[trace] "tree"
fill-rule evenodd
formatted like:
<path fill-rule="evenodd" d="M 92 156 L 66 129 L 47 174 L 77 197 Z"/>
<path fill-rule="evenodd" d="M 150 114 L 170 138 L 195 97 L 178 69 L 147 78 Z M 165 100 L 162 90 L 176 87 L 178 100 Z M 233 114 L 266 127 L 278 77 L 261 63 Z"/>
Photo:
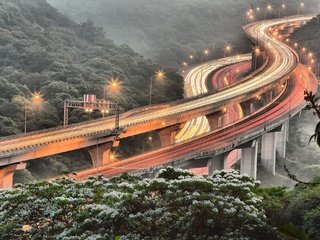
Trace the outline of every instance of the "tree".
<path fill-rule="evenodd" d="M 26 185 L 19 185 L 13 190 L 0 191 L 0 239 L 9 239 L 15 236 L 23 236 L 34 239 L 88 239 L 119 239 L 123 236 L 127 239 L 247 239 L 276 239 L 276 236 L 266 221 L 260 198 L 252 191 L 258 183 L 246 176 L 240 175 L 234 171 L 216 171 L 212 177 L 196 177 L 182 170 L 177 170 L 170 168 L 160 172 L 159 177 L 152 179 L 144 179 L 126 174 L 110 179 L 99 177 L 78 183 L 65 178 L 51 182 L 44 182 Z"/>
<path fill-rule="evenodd" d="M 11 118 L 7 118 L 7 117 L 0 116 L 0 135 L 1 137 L 6 136 L 12 135 L 14 134 L 18 134 L 20 132 L 17 125 L 15 123 Z"/>

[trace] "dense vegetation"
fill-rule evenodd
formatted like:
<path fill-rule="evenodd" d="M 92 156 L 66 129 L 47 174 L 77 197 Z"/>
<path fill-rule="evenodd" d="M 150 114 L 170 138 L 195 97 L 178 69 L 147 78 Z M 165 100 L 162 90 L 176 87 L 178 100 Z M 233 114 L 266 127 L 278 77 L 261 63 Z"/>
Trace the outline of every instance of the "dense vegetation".
<path fill-rule="evenodd" d="M 301 46 L 305 47 L 314 53 L 317 57 L 318 60 L 320 56 L 320 46 L 319 42 L 320 34 L 320 15 L 317 15 L 319 16 L 315 18 L 304 26 L 298 29 L 292 34 L 292 38 L 299 43 L 300 43 Z"/>
<path fill-rule="evenodd" d="M 148 103 L 149 79 L 159 67 L 135 52 L 126 45 L 116 46 L 111 39 L 106 38 L 103 29 L 94 25 L 92 21 L 77 24 L 59 13 L 44 0 L 0 0 L 0 89 L 1 93 L 0 100 L 0 135 L 4 136 L 21 132 L 24 128 L 24 116 L 27 112 L 27 130 L 29 131 L 61 125 L 63 114 L 63 100 L 68 99 L 79 99 L 86 93 L 96 94 L 99 98 L 103 97 L 107 82 L 113 79 L 118 79 L 122 84 L 119 94 L 107 90 L 107 95 L 109 99 L 117 101 L 125 111 Z M 172 70 L 167 69 L 166 79 L 163 83 L 155 82 L 154 100 L 161 102 L 182 98 L 183 79 Z M 82 111 L 73 111 L 69 122 L 75 122 L 100 117 L 100 113 L 87 114 Z M 41 93 L 44 100 L 42 105 L 36 105 L 31 101 L 32 93 L 37 91 Z"/>
<path fill-rule="evenodd" d="M 286 9 L 281 9 L 281 16 L 297 14 L 298 7 L 301 1 L 297 0 L 284 1 L 274 0 L 269 1 L 263 0 L 196 0 L 162 0 L 158 1 L 150 0 L 123 0 L 119 1 L 111 0 L 48 0 L 48 2 L 73 19 L 80 22 L 85 21 L 88 17 L 92 19 L 104 28 L 108 35 L 117 42 L 125 43 L 146 56 L 152 57 L 159 63 L 166 65 L 178 65 L 191 54 L 195 54 L 206 48 L 212 49 L 214 54 L 209 57 L 217 57 L 222 55 L 222 48 L 227 43 L 231 43 L 234 47 L 233 53 L 240 52 L 244 53 L 250 51 L 250 43 L 244 35 L 241 26 L 246 23 L 246 13 L 250 7 L 255 9 L 258 5 L 261 10 L 256 14 L 256 19 L 263 19 L 268 2 L 272 4 L 273 8 L 272 12 L 266 14 L 266 18 L 278 17 L 279 13 L 279 8 L 284 2 L 286 5 Z M 318 1 L 314 0 L 304 1 L 305 7 L 300 9 L 300 13 L 311 12 L 318 11 Z"/>
<path fill-rule="evenodd" d="M 64 178 L 50 182 L 39 182 L 35 184 L 23 185 L 17 185 L 14 190 L 0 190 L 0 239 L 61 239 L 68 240 L 89 239 L 93 240 L 118 239 L 221 239 L 297 240 L 320 239 L 320 184 L 298 184 L 292 191 L 282 187 L 265 189 L 259 187 L 259 183 L 254 181 L 247 176 L 240 175 L 235 171 L 217 171 L 211 176 L 196 177 L 183 170 L 169 168 L 161 171 L 155 179 L 145 179 L 127 174 L 110 179 L 99 177 L 78 183 L 69 178 Z"/>
<path fill-rule="evenodd" d="M 275 239 L 275 234 L 267 223 L 260 197 L 252 191 L 259 184 L 246 176 L 242 176 L 235 172 L 216 172 L 210 177 L 195 177 L 185 171 L 171 168 L 161 171 L 156 179 L 143 179 L 129 175 L 108 179 L 102 177 L 92 178 L 84 182 L 76 183 L 69 179 L 58 180 L 51 183 L 43 182 L 35 184 L 16 186 L 15 190 L 0 191 L 0 239 L 13 239 L 19 237 L 19 239 L 62 239 L 67 240 L 94 239 L 98 240 L 113 239 L 211 239 L 219 240 L 240 239 Z"/>
<path fill-rule="evenodd" d="M 89 20 L 79 24 L 74 22 L 61 14 L 44 0 L 0 0 L 0 106 L 0 137 L 16 134 L 23 133 L 26 119 L 27 132 L 62 125 L 63 111 L 63 100 L 68 99 L 79 99 L 85 93 L 96 94 L 98 98 L 104 97 L 104 89 L 106 88 L 107 98 L 118 102 L 123 111 L 148 104 L 149 84 L 150 77 L 161 67 L 139 55 L 126 45 L 117 46 L 102 29 Z M 48 158 L 44 161 L 32 163 L 27 167 L 40 178 L 56 176 L 69 169 L 76 170 L 90 167 L 90 157 L 83 151 Z M 162 81 L 154 81 L 153 103 L 157 103 L 182 98 L 183 90 L 183 80 L 181 76 L 175 73 L 175 69 L 164 69 L 167 77 Z M 71 112 L 69 122 L 74 123 L 95 118 L 102 117 L 100 112 L 87 113 L 81 110 L 75 110 Z M 106 86 L 112 79 L 118 79 L 121 86 L 119 91 L 113 91 Z M 44 100 L 41 104 L 34 102 L 31 95 L 35 92 L 39 92 Z M 33 179 L 28 171 L 19 181 L 29 181 Z M 124 144 L 124 149 L 128 150 L 128 144 Z M 78 159 L 72 163 L 70 159 Z"/>

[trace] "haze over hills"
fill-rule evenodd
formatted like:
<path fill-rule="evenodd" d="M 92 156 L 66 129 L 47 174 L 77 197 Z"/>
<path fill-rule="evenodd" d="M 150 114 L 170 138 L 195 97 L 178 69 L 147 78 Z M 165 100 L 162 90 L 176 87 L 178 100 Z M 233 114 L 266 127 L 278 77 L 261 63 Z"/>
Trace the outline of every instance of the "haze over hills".
<path fill-rule="evenodd" d="M 48 2 L 73 19 L 79 22 L 84 22 L 88 17 L 95 21 L 98 25 L 103 26 L 108 37 L 120 43 L 126 43 L 135 50 L 144 55 L 152 58 L 161 64 L 172 65 L 180 64 L 189 54 L 200 51 L 205 48 L 213 48 L 216 56 L 221 54 L 221 50 L 227 41 L 238 47 L 233 52 L 247 52 L 250 46 L 242 31 L 241 26 L 246 23 L 246 18 L 245 13 L 250 7 L 255 8 L 260 5 L 261 9 L 257 17 L 263 19 L 268 1 L 262 0 L 223 0 L 169 0 L 122 0 L 118 1 L 114 0 L 93 0 L 89 1 L 85 0 L 48 0 Z M 284 2 L 287 7 L 279 13 L 288 15 L 296 14 L 300 1 L 296 0 L 288 1 L 274 0 L 276 1 L 270 1 L 274 7 L 272 13 L 268 13 L 266 17 L 278 16 L 278 7 Z M 314 0 L 309 0 L 305 2 L 305 7 L 299 10 L 301 13 L 319 10 L 318 1 Z"/>
<path fill-rule="evenodd" d="M 149 100 L 148 96 L 149 90 L 148 85 L 150 77 L 160 66 L 153 63 L 135 52 L 126 45 L 117 45 L 111 40 L 105 37 L 103 29 L 95 26 L 90 20 L 79 25 L 61 14 L 44 0 L 12 0 L 8 1 L 0 1 L 0 50 L 1 54 L 0 63 L 0 89 L 2 93 L 0 100 L 0 111 L 1 121 L 5 122 L 6 128 L 1 129 L 0 136 L 23 132 L 25 107 L 28 107 L 27 131 L 36 130 L 60 125 L 63 117 L 63 100 L 68 99 L 76 99 L 81 98 L 83 94 L 96 94 L 98 98 L 102 98 L 108 81 L 114 78 L 123 83 L 119 94 L 113 94 L 108 90 L 108 99 L 118 101 L 122 109 L 126 110 L 148 104 Z M 182 78 L 172 71 L 167 71 L 167 79 L 164 84 L 158 86 L 154 93 L 154 99 L 165 102 L 182 97 Z M 31 93 L 39 90 L 44 100 L 44 108 L 33 108 L 30 103 Z M 82 111 L 72 111 L 70 121 L 74 122 L 100 116 L 98 112 L 90 116 Z"/>
<path fill-rule="evenodd" d="M 118 80 L 122 85 L 119 92 L 115 93 L 107 89 L 107 96 L 109 100 L 117 101 L 123 111 L 145 105 L 149 103 L 149 85 L 150 77 L 161 67 L 137 53 L 126 45 L 118 45 L 105 36 L 103 29 L 94 25 L 92 21 L 78 24 L 60 13 L 44 0 L 0 0 L 0 103 L 0 137 L 16 134 L 23 133 L 25 125 L 28 132 L 62 125 L 63 115 L 63 103 L 65 99 L 79 99 L 85 94 L 96 94 L 98 98 L 102 98 L 109 81 L 113 78 Z M 183 78 L 173 70 L 165 69 L 166 75 L 166 82 L 155 81 L 154 102 L 165 102 L 183 97 Z M 36 169 L 42 165 L 41 161 L 29 165 L 29 169 L 34 167 L 36 172 L 44 175 L 48 173 L 58 176 L 65 167 L 51 159 L 57 159 L 69 163 L 71 167 L 82 168 L 86 166 L 81 160 L 87 157 L 79 151 L 74 154 L 67 154 L 63 156 L 54 156 L 43 162 L 47 171 Z M 102 117 L 101 112 L 86 113 L 83 109 L 71 111 L 69 119 L 71 123 Z M 32 94 L 39 91 L 43 100 L 41 105 L 34 104 Z M 78 160 L 75 165 L 69 159 Z"/>

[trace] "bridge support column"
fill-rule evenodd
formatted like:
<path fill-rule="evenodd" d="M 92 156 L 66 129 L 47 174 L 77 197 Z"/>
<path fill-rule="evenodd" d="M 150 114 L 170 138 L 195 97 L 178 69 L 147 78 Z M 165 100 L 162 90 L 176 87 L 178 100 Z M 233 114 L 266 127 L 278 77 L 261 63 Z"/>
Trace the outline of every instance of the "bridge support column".
<path fill-rule="evenodd" d="M 24 170 L 26 167 L 26 163 L 18 163 L 20 164 L 15 164 L 6 166 L 2 168 L 0 168 L 0 189 L 5 189 L 12 188 L 13 186 L 13 177 L 15 172 L 19 170 Z"/>
<path fill-rule="evenodd" d="M 261 158 L 262 165 L 269 171 L 274 175 L 275 175 L 276 157 L 276 132 L 270 132 L 272 133 L 267 133 L 262 136 Z"/>
<path fill-rule="evenodd" d="M 287 123 L 282 126 L 282 130 L 281 131 L 276 133 L 276 151 L 281 159 L 286 157 L 286 147 L 287 137 L 288 127 L 289 127 L 288 123 Z"/>
<path fill-rule="evenodd" d="M 241 103 L 240 105 L 241 105 L 243 111 L 245 116 L 247 116 L 251 114 L 255 111 L 255 105 L 257 101 L 257 99 L 253 98 Z"/>
<path fill-rule="evenodd" d="M 226 113 L 222 111 L 220 111 L 207 115 L 206 116 L 207 119 L 210 127 L 211 132 L 212 131 L 216 129 L 220 128 L 225 125 L 226 121 Z"/>
<path fill-rule="evenodd" d="M 158 130 L 158 134 L 160 138 L 161 144 L 162 147 L 166 147 L 171 145 L 175 143 L 175 138 L 177 131 L 178 131 L 182 128 L 183 124 L 177 124 L 160 130 Z"/>
<path fill-rule="evenodd" d="M 208 167 L 208 175 L 211 176 L 215 170 L 221 170 L 226 169 L 226 161 L 228 154 L 219 154 L 221 155 L 214 156 L 209 160 L 207 165 Z"/>
<path fill-rule="evenodd" d="M 105 165 L 109 163 L 109 157 L 110 151 L 114 144 L 112 143 L 114 142 L 108 142 L 106 143 L 94 146 L 88 148 L 92 161 L 93 165 L 94 168 L 99 167 Z"/>
<path fill-rule="evenodd" d="M 263 95 L 264 102 L 263 100 L 264 104 L 265 105 L 271 103 L 274 97 L 274 92 L 272 89 L 268 91 L 263 94 L 264 96 Z"/>
<path fill-rule="evenodd" d="M 242 174 L 246 174 L 253 178 L 254 179 L 256 179 L 257 175 L 257 162 L 258 146 L 257 141 L 252 141 L 251 143 L 246 146 L 243 147 L 241 153 L 242 151 L 241 158 L 240 173 Z"/>

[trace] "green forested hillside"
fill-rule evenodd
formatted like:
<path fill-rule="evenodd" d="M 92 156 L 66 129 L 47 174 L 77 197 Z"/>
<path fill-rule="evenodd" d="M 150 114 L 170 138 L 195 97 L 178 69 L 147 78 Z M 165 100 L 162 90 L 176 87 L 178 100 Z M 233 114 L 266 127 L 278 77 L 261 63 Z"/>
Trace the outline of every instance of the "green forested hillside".
<path fill-rule="evenodd" d="M 118 42 L 122 42 L 127 44 L 143 54 L 151 57 L 161 64 L 172 65 L 180 64 L 190 54 L 194 54 L 206 48 L 210 48 L 214 50 L 214 57 L 221 56 L 223 46 L 228 42 L 235 46 L 233 53 L 240 52 L 244 53 L 250 50 L 250 44 L 245 37 L 242 31 L 242 25 L 246 24 L 246 12 L 250 8 L 256 9 L 259 5 L 260 11 L 256 14 L 256 20 L 260 19 L 279 16 L 279 7 L 280 7 L 280 16 L 297 14 L 298 8 L 301 2 L 300 0 L 292 0 L 288 1 L 272 0 L 268 1 L 264 0 L 89 0 L 48 0 L 48 2 L 63 12 L 77 21 L 84 21 L 88 18 L 92 19 L 104 28 L 108 36 Z M 308 13 L 318 11 L 319 7 L 319 1 L 313 0 L 307 0 L 304 7 L 300 9 L 300 13 Z M 268 3 L 273 5 L 272 11 L 265 14 Z M 287 4 L 285 9 L 281 9 L 283 3 Z"/>
<path fill-rule="evenodd" d="M 298 29 L 293 33 L 292 38 L 296 40 L 296 41 L 300 43 L 300 46 L 306 47 L 306 48 L 314 53 L 319 63 L 320 51 L 320 41 L 319 43 L 320 35 L 320 15 L 318 15 L 318 17 L 313 19 L 304 26 Z"/>
<path fill-rule="evenodd" d="M 117 101 L 125 111 L 148 103 L 148 86 L 150 77 L 160 67 L 136 53 L 126 45 L 119 46 L 105 36 L 103 29 L 94 25 L 93 21 L 88 21 L 78 24 L 62 15 L 43 0 L 0 0 L 0 129 L 0 137 L 21 132 L 24 127 L 24 113 L 27 108 L 27 131 L 57 126 L 61 124 L 64 99 L 76 99 L 86 93 L 97 94 L 101 99 L 107 82 L 116 77 L 122 84 L 120 94 L 107 94 L 109 98 Z M 167 70 L 166 79 L 162 84 L 158 83 L 155 87 L 154 99 L 161 102 L 182 97 L 182 78 L 171 70 Z M 99 117 L 100 113 L 87 114 L 80 111 L 74 111 L 71 115 L 71 122 L 75 122 L 93 117 Z M 40 106 L 34 106 L 30 100 L 33 92 L 40 92 L 45 102 Z"/>

